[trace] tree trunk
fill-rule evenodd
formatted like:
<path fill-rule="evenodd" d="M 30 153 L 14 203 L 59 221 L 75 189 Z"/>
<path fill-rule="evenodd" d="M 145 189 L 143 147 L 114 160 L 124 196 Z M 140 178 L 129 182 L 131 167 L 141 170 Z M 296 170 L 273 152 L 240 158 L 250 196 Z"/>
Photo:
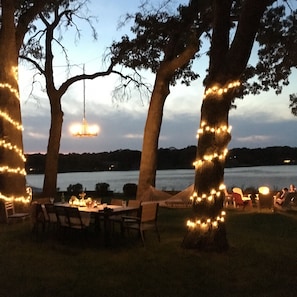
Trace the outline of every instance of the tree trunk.
<path fill-rule="evenodd" d="M 231 139 L 228 123 L 228 116 L 230 104 L 230 95 L 228 93 L 218 100 L 216 95 L 211 95 L 203 101 L 201 112 L 201 121 L 198 138 L 197 157 L 195 164 L 195 181 L 194 192 L 192 196 L 194 213 L 192 218 L 194 225 L 189 224 L 189 229 L 183 241 L 183 246 L 189 248 L 195 248 L 209 250 L 217 250 L 222 251 L 228 249 L 228 245 L 224 221 L 223 203 L 224 199 L 224 173 L 225 157 L 227 153 L 227 146 Z"/>
<path fill-rule="evenodd" d="M 63 117 L 63 113 L 61 107 L 61 99 L 58 95 L 54 96 L 52 94 L 50 98 L 51 114 L 51 123 L 50 127 L 46 158 L 45 165 L 45 171 L 43 187 L 43 191 L 42 195 L 45 197 L 55 197 L 56 193 L 57 184 L 58 162 L 60 145 L 62 129 Z"/>
<path fill-rule="evenodd" d="M 156 173 L 157 167 L 157 162 L 158 144 L 162 121 L 165 101 L 170 92 L 169 85 L 176 71 L 177 70 L 187 64 L 194 56 L 198 49 L 198 36 L 194 35 L 193 37 L 191 34 L 189 42 L 182 52 L 178 55 L 174 56 L 174 46 L 171 46 L 166 55 L 163 62 L 161 62 L 155 78 L 154 89 L 152 94 L 144 131 L 142 150 L 139 176 L 137 192 L 137 199 L 142 200 L 148 200 L 150 199 L 149 195 L 144 195 L 150 188 L 150 186 L 155 186 Z"/>
<path fill-rule="evenodd" d="M 158 143 L 161 126 L 162 122 L 163 114 L 163 110 L 165 101 L 169 93 L 169 81 L 163 71 L 159 71 L 156 76 L 154 88 L 151 99 L 146 122 L 144 132 L 143 144 L 142 149 L 141 159 L 137 192 L 137 199 L 142 200 L 149 200 L 149 195 L 144 195 L 147 190 L 149 190 L 150 186 L 155 186 L 157 162 Z"/>
<path fill-rule="evenodd" d="M 18 50 L 15 38 L 14 15 L 14 9 L 13 2 L 6 2 L 6 7 L 2 9 L 2 13 L 0 37 L 0 126 L 0 197 L 8 199 L 18 199 L 23 200 L 26 196 L 25 165 L 24 167 L 25 158 L 23 151 L 22 126 L 17 70 L 18 66 Z"/>

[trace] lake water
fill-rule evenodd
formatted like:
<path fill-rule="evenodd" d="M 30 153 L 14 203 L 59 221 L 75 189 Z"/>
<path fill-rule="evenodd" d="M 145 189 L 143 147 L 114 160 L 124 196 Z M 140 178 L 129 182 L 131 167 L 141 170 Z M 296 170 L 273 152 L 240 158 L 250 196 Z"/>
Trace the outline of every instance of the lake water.
<path fill-rule="evenodd" d="M 285 186 L 288 186 L 292 183 L 297 185 L 297 165 L 284 165 L 280 166 L 267 166 L 251 167 L 229 168 L 225 168 L 225 183 L 228 188 L 236 186 L 243 188 L 252 187 L 258 188 L 259 186 L 266 185 L 273 189 L 280 189 Z M 70 184 L 82 183 L 83 187 L 90 191 L 94 190 L 97 183 L 108 183 L 110 186 L 110 190 L 117 192 L 121 192 L 125 183 L 138 183 L 138 177 L 139 171 L 102 171 L 98 172 L 58 173 L 57 186 L 60 191 L 65 191 Z M 156 188 L 163 190 L 174 190 L 179 191 L 185 189 L 194 182 L 194 169 L 181 170 L 163 170 L 157 171 L 156 184 Z M 27 175 L 27 184 L 36 188 L 42 188 L 44 175 Z"/>

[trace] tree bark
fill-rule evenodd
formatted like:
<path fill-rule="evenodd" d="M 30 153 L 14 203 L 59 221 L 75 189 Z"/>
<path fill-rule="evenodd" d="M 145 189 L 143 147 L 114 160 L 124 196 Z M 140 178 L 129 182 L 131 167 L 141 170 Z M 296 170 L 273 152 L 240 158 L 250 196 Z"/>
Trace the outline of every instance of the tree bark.
<path fill-rule="evenodd" d="M 49 135 L 47 150 L 45 166 L 45 173 L 43 187 L 43 193 L 42 193 L 44 197 L 55 197 L 57 188 L 58 159 L 59 157 L 60 144 L 62 132 L 63 116 L 61 105 L 61 100 L 60 96 L 55 95 L 51 95 L 50 99 L 51 113 L 51 121 Z"/>
<path fill-rule="evenodd" d="M 156 76 L 154 88 L 151 99 L 146 122 L 144 130 L 144 135 L 142 149 L 138 184 L 137 191 L 137 199 L 142 200 L 146 200 L 150 198 L 144 193 L 148 191 L 150 186 L 155 186 L 157 159 L 158 143 L 161 126 L 163 115 L 163 110 L 165 101 L 169 93 L 169 81 L 167 77 L 160 67 L 160 70 Z M 164 64 L 164 69 L 166 66 Z"/>

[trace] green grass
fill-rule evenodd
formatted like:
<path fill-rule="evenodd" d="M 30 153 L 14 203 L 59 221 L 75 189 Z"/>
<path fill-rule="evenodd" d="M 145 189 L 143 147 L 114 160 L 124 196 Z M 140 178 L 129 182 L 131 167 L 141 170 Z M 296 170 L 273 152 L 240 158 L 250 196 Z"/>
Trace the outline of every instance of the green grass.
<path fill-rule="evenodd" d="M 101 240 L 91 240 L 95 234 L 90 232 L 88 241 L 83 243 L 83 238 L 78 233 L 76 238 L 58 238 L 53 234 L 37 238 L 31 234 L 31 226 L 29 222 L 10 225 L 0 224 L 0 297 L 7 297 L 63 297 L 103 296 L 110 297 L 150 297 L 233 296 L 259 296 L 263 297 L 284 296 L 288 297 L 297 295 L 297 214 L 265 213 L 228 211 L 226 223 L 230 249 L 225 253 L 211 253 L 182 249 L 181 244 L 185 231 L 185 223 L 192 211 L 188 209 L 161 209 L 159 216 L 161 244 L 153 233 L 147 233 L 146 248 L 142 246 L 141 241 L 133 237 L 128 237 L 126 241 L 117 237 L 109 248 L 104 247 Z"/>

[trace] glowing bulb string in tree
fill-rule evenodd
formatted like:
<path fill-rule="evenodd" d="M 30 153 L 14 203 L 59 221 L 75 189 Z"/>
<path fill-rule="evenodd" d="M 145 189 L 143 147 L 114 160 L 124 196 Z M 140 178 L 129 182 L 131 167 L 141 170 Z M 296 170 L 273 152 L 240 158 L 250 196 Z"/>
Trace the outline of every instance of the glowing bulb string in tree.
<path fill-rule="evenodd" d="M 7 140 L 7 139 L 3 134 L 0 140 L 0 147 L 1 149 L 16 155 L 16 159 L 17 158 L 24 162 L 26 161 L 22 148 L 21 148 Z M 1 121 L 6 122 L 13 129 L 17 131 L 22 132 L 23 128 L 22 124 L 17 121 L 13 119 L 13 117 L 4 110 L 0 108 L 0 117 Z M 2 175 L 6 174 L 11 175 L 16 175 L 25 176 L 26 172 L 25 169 L 18 166 L 17 167 L 13 167 L 8 164 L 1 164 L 0 169 L 0 174 Z M 26 196 L 10 195 L 4 194 L 0 192 L 0 198 L 4 200 L 12 200 L 19 201 L 25 203 L 29 203 L 32 197 L 32 192 L 27 190 Z M 0 88 L 3 92 L 7 91 L 11 93 L 16 100 L 20 101 L 19 91 L 7 82 L 0 82 Z M 12 67 L 12 75 L 16 81 L 17 79 L 17 67 Z"/>
<path fill-rule="evenodd" d="M 216 117 L 217 114 L 208 114 L 209 119 L 204 115 L 201 121 L 200 126 L 197 132 L 197 138 L 199 139 L 197 158 L 193 164 L 195 167 L 195 188 L 190 198 L 192 202 L 194 211 L 194 217 L 186 222 L 188 232 L 184 239 L 192 244 L 203 245 L 210 240 L 211 241 L 216 235 L 217 230 L 224 226 L 226 213 L 223 210 L 223 203 L 226 187 L 223 182 L 223 174 L 225 159 L 228 153 L 227 145 L 231 137 L 231 128 L 227 123 L 227 118 L 220 110 L 220 114 Z M 205 100 L 211 100 L 214 104 L 217 112 L 221 106 L 228 106 L 223 100 L 227 99 L 229 93 L 237 89 L 240 85 L 240 81 L 229 82 L 223 86 L 214 85 L 206 90 L 204 95 L 204 103 L 210 103 Z M 199 146 L 203 142 L 202 149 Z"/>

